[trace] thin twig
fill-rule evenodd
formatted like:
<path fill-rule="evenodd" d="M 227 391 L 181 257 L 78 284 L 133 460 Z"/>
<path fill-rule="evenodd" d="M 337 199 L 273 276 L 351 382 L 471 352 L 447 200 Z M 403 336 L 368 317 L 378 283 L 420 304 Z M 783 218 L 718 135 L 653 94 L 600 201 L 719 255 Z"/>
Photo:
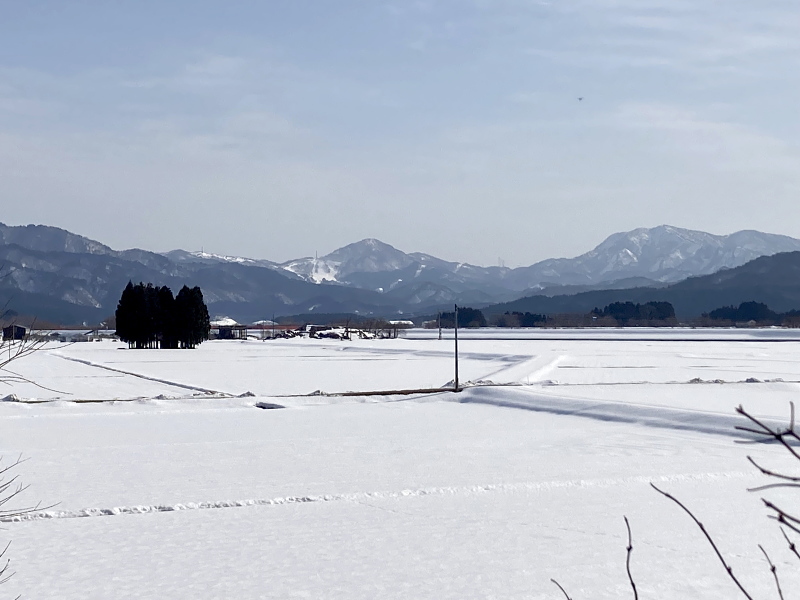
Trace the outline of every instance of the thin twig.
<path fill-rule="evenodd" d="M 778 593 L 780 600 L 784 600 L 777 572 L 777 568 L 772 562 L 769 556 L 766 551 L 760 543 L 758 546 L 764 555 L 770 567 L 770 570 L 774 577 Z"/>
<path fill-rule="evenodd" d="M 58 505 L 58 503 L 46 506 L 42 506 L 41 501 L 35 505 L 22 508 L 8 509 L 2 509 L 4 505 L 28 489 L 29 485 L 15 484 L 18 478 L 18 474 L 9 479 L 5 479 L 6 473 L 29 459 L 20 456 L 14 462 L 4 466 L 0 466 L 0 521 L 6 522 L 12 520 L 16 517 L 33 513 L 39 511 L 48 510 Z M 4 457 L 0 457 L 1 464 Z M 0 559 L 4 555 L 0 552 Z M 0 571 L 0 576 L 2 576 L 2 571 Z"/>
<path fill-rule="evenodd" d="M 800 482 L 800 476 L 792 476 L 776 472 L 766 468 L 758 464 L 752 457 L 748 455 L 747 457 L 748 461 L 752 464 L 763 474 L 768 476 L 777 478 L 782 479 L 786 481 L 796 482 Z"/>
<path fill-rule="evenodd" d="M 561 591 L 563 593 L 567 600 L 571 600 L 573 599 L 569 596 L 565 590 L 556 580 L 551 578 L 551 582 L 555 584 Z"/>
<path fill-rule="evenodd" d="M 744 427 L 738 426 L 735 428 L 738 430 L 751 432 L 773 438 L 780 443 L 792 454 L 795 459 L 800 460 L 800 454 L 786 441 L 785 437 L 791 437 L 800 442 L 800 438 L 794 428 L 794 403 L 790 401 L 790 408 L 791 412 L 790 421 L 790 427 L 784 431 L 774 430 L 749 413 L 740 405 L 736 408 L 736 412 L 745 417 L 760 428 L 760 431 Z"/>
<path fill-rule="evenodd" d="M 757 492 L 775 488 L 800 488 L 800 483 L 774 483 L 768 484 L 751 488 L 747 488 L 747 491 L 752 492 Z"/>
<path fill-rule="evenodd" d="M 734 582 L 746 598 L 753 600 L 752 596 L 746 590 L 733 573 L 733 569 L 725 560 L 713 539 L 707 531 L 705 527 L 689 509 L 682 503 L 669 493 L 663 491 L 650 482 L 651 487 L 659 493 L 677 504 L 680 508 L 684 510 L 697 525 L 712 547 L 729 576 Z"/>
<path fill-rule="evenodd" d="M 772 502 L 766 499 L 762 498 L 762 502 L 764 503 L 766 507 L 772 510 L 777 513 L 777 515 L 785 517 L 786 520 L 800 525 L 800 518 L 795 517 L 786 512 L 778 506 Z"/>
<path fill-rule="evenodd" d="M 762 501 L 766 507 L 774 511 L 776 514 L 769 517 L 784 525 L 796 533 L 800 534 L 800 519 L 788 514 L 775 504 L 763 498 Z"/>
<path fill-rule="evenodd" d="M 797 549 L 795 542 L 791 540 L 782 527 L 781 526 L 781 531 L 786 541 L 789 546 L 790 551 L 800 560 L 800 554 Z"/>
<path fill-rule="evenodd" d="M 633 592 L 634 600 L 638 600 L 638 594 L 634 580 L 631 573 L 630 566 L 632 552 L 633 548 L 632 543 L 632 537 L 631 530 L 627 516 L 624 516 L 628 537 L 628 544 L 626 549 L 627 553 L 626 560 L 626 567 L 627 573 Z"/>
<path fill-rule="evenodd" d="M 790 402 L 790 412 L 789 427 L 785 429 L 770 427 L 746 411 L 741 405 L 737 407 L 736 412 L 745 417 L 759 429 L 754 429 L 750 427 L 737 426 L 738 430 L 756 434 L 763 437 L 767 441 L 777 441 L 796 459 L 800 462 L 800 454 L 795 450 L 796 442 L 800 440 L 800 436 L 795 429 L 795 407 L 794 402 Z M 762 491 L 775 488 L 800 488 L 800 476 L 791 475 L 772 470 L 763 466 L 750 456 L 747 456 L 749 462 L 758 469 L 760 473 L 774 479 L 779 479 L 779 483 L 771 483 L 749 489 L 751 491 Z M 793 516 L 769 500 L 762 498 L 762 503 L 775 514 L 769 516 L 796 533 L 800 533 L 800 518 Z"/>

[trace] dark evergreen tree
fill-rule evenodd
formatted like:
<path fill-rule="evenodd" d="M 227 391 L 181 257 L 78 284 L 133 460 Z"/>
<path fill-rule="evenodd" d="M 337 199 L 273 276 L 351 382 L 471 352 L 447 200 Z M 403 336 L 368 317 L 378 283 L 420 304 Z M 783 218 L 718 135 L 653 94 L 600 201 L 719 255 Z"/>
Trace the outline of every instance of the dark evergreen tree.
<path fill-rule="evenodd" d="M 707 315 L 710 319 L 714 320 L 737 321 L 737 307 L 731 305 L 718 308 L 713 310 Z"/>
<path fill-rule="evenodd" d="M 458 328 L 469 328 L 486 327 L 486 320 L 481 310 L 468 307 L 458 307 Z M 454 328 L 455 316 L 454 312 L 443 312 L 441 315 L 441 326 L 445 328 Z"/>
<path fill-rule="evenodd" d="M 202 292 L 199 287 L 190 288 L 184 285 L 175 298 L 176 330 L 177 338 L 182 348 L 194 348 L 203 341 L 209 339 L 210 331 L 210 318 L 203 297 Z"/>
<path fill-rule="evenodd" d="M 534 327 L 538 324 L 546 322 L 547 319 L 545 315 L 541 314 L 533 314 L 527 311 L 524 313 L 515 312 L 514 314 L 519 316 L 520 326 L 525 327 Z"/>
<path fill-rule="evenodd" d="M 163 349 L 174 349 L 178 348 L 178 342 L 176 326 L 175 301 L 172 292 L 168 286 L 157 288 L 157 302 L 158 310 L 156 318 L 156 324 L 159 335 L 160 347 Z"/>
<path fill-rule="evenodd" d="M 144 301 L 145 305 L 143 322 L 142 327 L 143 347 L 150 348 L 154 348 L 158 347 L 158 341 L 160 337 L 159 321 L 160 315 L 158 288 L 154 287 L 151 282 L 143 286 Z"/>
<path fill-rule="evenodd" d="M 642 305 L 637 305 L 639 308 L 639 319 L 651 321 L 661 321 L 675 318 L 674 308 L 670 302 L 648 302 Z"/>
<path fill-rule="evenodd" d="M 146 347 L 148 336 L 148 308 L 144 283 L 140 283 L 133 286 L 132 303 L 132 311 L 134 327 L 133 337 L 134 348 L 141 349 Z"/>
<path fill-rule="evenodd" d="M 772 322 L 778 319 L 778 315 L 765 304 L 753 301 L 740 303 L 738 314 L 739 320 L 743 321 Z"/>
<path fill-rule="evenodd" d="M 134 285 L 130 281 L 122 294 L 116 311 L 117 325 L 117 335 L 131 347 L 139 348 L 193 348 L 210 337 L 210 319 L 200 287 L 189 288 L 185 285 L 180 291 L 177 298 L 173 297 L 170 288 L 141 283 Z"/>
<path fill-rule="evenodd" d="M 603 309 L 603 315 L 612 317 L 619 323 L 624 326 L 631 320 L 637 318 L 639 314 L 638 306 L 629 301 L 625 302 L 613 302 Z"/>
<path fill-rule="evenodd" d="M 116 335 L 123 341 L 128 343 L 130 348 L 133 344 L 135 339 L 136 324 L 133 305 L 134 303 L 134 286 L 130 280 L 123 291 L 115 313 L 116 321 Z"/>
<path fill-rule="evenodd" d="M 738 307 L 730 306 L 721 307 L 710 312 L 707 316 L 713 320 L 721 320 L 735 322 L 746 322 L 753 321 L 761 323 L 774 323 L 780 321 L 782 316 L 771 310 L 766 304 L 753 301 L 741 303 Z"/>
<path fill-rule="evenodd" d="M 546 315 L 515 311 L 511 312 L 506 311 L 503 315 L 499 315 L 495 317 L 493 325 L 499 327 L 536 327 L 548 321 Z"/>
<path fill-rule="evenodd" d="M 608 305 L 601 311 L 596 308 L 589 314 L 595 316 L 610 317 L 616 320 L 620 325 L 624 326 L 633 321 L 645 322 L 650 323 L 657 322 L 657 324 L 675 322 L 675 316 L 674 308 L 670 302 L 648 302 L 644 304 L 635 304 L 628 301 L 626 302 L 615 302 Z"/>

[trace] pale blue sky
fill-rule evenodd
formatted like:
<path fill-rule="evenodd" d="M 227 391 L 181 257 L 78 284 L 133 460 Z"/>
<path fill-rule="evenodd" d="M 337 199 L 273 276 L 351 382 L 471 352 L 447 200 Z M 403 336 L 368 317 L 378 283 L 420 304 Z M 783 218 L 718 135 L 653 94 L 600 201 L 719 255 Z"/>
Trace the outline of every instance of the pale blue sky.
<path fill-rule="evenodd" d="M 800 5 L 794 0 L 574 0 L 284 1 L 280 2 L 0 0 L 0 220 L 9 224 L 41 223 L 63 227 L 120 248 L 195 249 L 281 260 L 330 250 L 365 237 L 376 237 L 403 249 L 486 265 L 502 260 L 512 266 L 585 252 L 613 232 L 666 223 L 720 234 L 750 228 L 800 237 Z"/>

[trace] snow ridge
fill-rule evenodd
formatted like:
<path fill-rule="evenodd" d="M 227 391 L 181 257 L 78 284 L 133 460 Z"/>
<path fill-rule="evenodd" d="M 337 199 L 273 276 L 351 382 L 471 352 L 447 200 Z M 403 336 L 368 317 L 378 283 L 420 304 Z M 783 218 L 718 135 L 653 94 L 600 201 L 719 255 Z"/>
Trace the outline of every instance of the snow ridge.
<path fill-rule="evenodd" d="M 534 392 L 527 385 L 521 388 L 503 387 L 502 392 L 487 386 L 477 386 L 464 391 L 456 401 L 463 403 L 476 403 L 555 414 L 577 416 L 612 422 L 635 423 L 643 426 L 683 430 L 743 438 L 747 435 L 738 431 L 734 427 L 746 424 L 746 420 L 741 416 L 655 406 L 635 405 L 634 404 L 549 396 L 547 394 Z M 771 419 L 762 419 L 766 424 L 780 428 L 783 424 Z M 540 385 L 549 383 L 540 381 Z"/>

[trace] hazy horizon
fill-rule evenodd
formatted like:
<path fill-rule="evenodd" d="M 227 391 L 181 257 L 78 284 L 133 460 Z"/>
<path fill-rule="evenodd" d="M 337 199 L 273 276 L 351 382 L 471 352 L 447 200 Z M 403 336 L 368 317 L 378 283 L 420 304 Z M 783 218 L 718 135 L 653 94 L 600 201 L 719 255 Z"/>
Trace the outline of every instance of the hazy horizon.
<path fill-rule="evenodd" d="M 167 248 L 153 248 L 138 246 L 120 248 L 107 243 L 103 240 L 84 235 L 77 231 L 70 231 L 70 233 L 83 236 L 110 247 L 117 251 L 136 249 L 165 254 L 174 251 L 201 252 L 211 255 L 235 258 L 242 258 L 271 261 L 280 264 L 295 260 L 317 256 L 322 257 L 348 246 L 372 239 L 377 240 L 407 254 L 419 253 L 419 250 L 400 247 L 384 239 L 374 238 L 363 238 L 346 243 L 342 246 L 322 250 L 316 249 L 310 253 L 278 259 L 270 256 L 253 256 L 237 255 L 224 252 L 216 251 L 214 247 L 184 248 L 175 247 Z M 481 267 L 500 266 L 512 268 L 527 267 L 542 261 L 550 259 L 570 259 L 579 257 L 591 251 L 614 235 L 633 232 L 642 229 L 652 230 L 659 227 L 678 227 L 668 224 L 662 224 L 653 228 L 638 228 L 623 232 L 613 232 L 606 236 L 598 242 L 574 255 L 566 256 L 551 256 L 518 265 L 498 264 L 485 264 L 471 263 L 454 258 L 448 258 L 443 256 L 433 255 L 437 258 L 456 263 L 470 264 Z M 678 228 L 687 231 L 710 234 L 717 236 L 725 236 L 750 230 L 738 230 L 729 234 L 718 234 L 696 230 L 688 230 L 684 228 Z M 46 223 L 33 223 L 16 225 L 0 222 L 8 226 L 52 226 Z M 770 232 L 760 232 L 770 235 L 783 235 Z"/>

